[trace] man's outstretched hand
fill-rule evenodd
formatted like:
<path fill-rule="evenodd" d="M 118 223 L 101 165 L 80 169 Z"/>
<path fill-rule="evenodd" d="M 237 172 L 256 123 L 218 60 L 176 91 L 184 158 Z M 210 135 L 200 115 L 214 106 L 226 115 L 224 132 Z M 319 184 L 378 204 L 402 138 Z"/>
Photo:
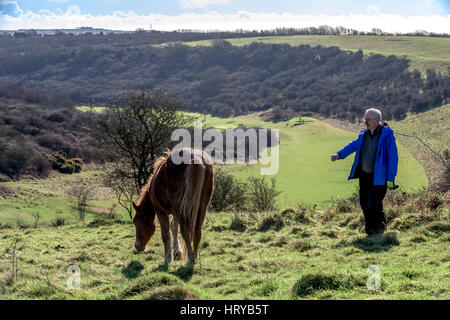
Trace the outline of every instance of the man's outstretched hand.
<path fill-rule="evenodd" d="M 331 161 L 335 161 L 341 158 L 340 157 L 338 154 L 333 154 L 331 157 Z"/>

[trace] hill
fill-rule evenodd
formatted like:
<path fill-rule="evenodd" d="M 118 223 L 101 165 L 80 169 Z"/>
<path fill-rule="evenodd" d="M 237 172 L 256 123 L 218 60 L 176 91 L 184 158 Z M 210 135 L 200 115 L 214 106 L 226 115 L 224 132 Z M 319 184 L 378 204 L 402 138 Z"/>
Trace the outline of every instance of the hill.
<path fill-rule="evenodd" d="M 291 112 L 315 112 L 323 116 L 353 121 L 360 117 L 365 106 L 379 107 L 388 119 L 401 119 L 409 112 L 422 112 L 449 102 L 450 76 L 442 75 L 431 70 L 426 73 L 425 80 L 418 71 L 410 72 L 408 59 L 391 55 L 387 56 L 376 54 L 365 56 L 362 50 L 348 51 L 342 50 L 337 47 L 321 46 L 312 47 L 307 45 L 293 46 L 287 43 L 275 44 L 254 42 L 241 46 L 234 46 L 229 42 L 217 39 L 212 46 L 187 46 L 179 44 L 164 46 L 156 46 L 152 43 L 131 41 L 123 44 L 108 43 L 106 36 L 97 42 L 93 41 L 96 37 L 84 36 L 75 40 L 70 38 L 32 39 L 0 39 L 0 82 L 20 83 L 25 86 L 68 95 L 79 104 L 103 105 L 106 100 L 112 98 L 122 89 L 146 89 L 161 90 L 182 97 L 193 111 L 228 117 L 272 108 L 278 116 Z M 446 57 L 444 51 L 449 48 L 447 39 L 438 38 L 436 42 L 436 57 Z M 426 55 L 424 50 L 417 53 Z"/>
<path fill-rule="evenodd" d="M 418 70 L 425 76 L 428 69 L 447 74 L 449 73 L 450 63 L 450 58 L 448 54 L 450 47 L 450 38 L 411 37 L 407 36 L 376 36 L 354 35 L 294 35 L 292 36 L 275 36 L 259 37 L 237 38 L 231 38 L 226 40 L 234 45 L 241 46 L 248 45 L 253 42 L 269 43 L 280 44 L 285 43 L 294 46 L 304 45 L 329 47 L 336 46 L 343 50 L 357 51 L 362 50 L 365 55 L 376 54 L 381 54 L 386 56 L 393 55 L 401 57 L 406 57 L 410 62 L 410 70 Z M 213 40 L 201 40 L 203 41 L 184 42 L 184 44 L 192 46 L 207 46 L 212 44 Z"/>

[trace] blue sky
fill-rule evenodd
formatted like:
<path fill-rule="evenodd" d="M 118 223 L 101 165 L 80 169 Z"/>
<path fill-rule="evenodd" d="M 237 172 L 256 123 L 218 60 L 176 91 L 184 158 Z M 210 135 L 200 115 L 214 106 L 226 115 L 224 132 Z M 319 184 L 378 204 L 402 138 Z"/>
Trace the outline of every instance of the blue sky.
<path fill-rule="evenodd" d="M 339 1 L 333 0 L 307 1 L 301 0 L 132 0 L 6 0 L 0 0 L 0 29 L 12 30 L 19 29 L 30 29 L 71 28 L 83 26 L 101 27 L 109 29 L 133 30 L 137 28 L 165 30 L 190 29 L 216 30 L 255 29 L 270 29 L 280 27 L 304 27 L 325 25 L 346 27 L 365 31 L 377 28 L 392 32 L 409 32 L 419 30 L 450 33 L 450 0 L 397 0 L 393 1 L 383 0 L 343 0 Z"/>
<path fill-rule="evenodd" d="M 241 10 L 258 13 L 259 12 L 271 13 L 314 14 L 338 15 L 347 14 L 366 14 L 368 9 L 378 7 L 381 12 L 388 14 L 399 14 L 403 16 L 439 14 L 447 16 L 450 12 L 450 0 L 435 0 L 431 1 L 421 0 L 398 0 L 392 1 L 386 0 L 378 1 L 374 0 L 366 1 L 349 0 L 345 1 L 327 0 L 316 1 L 292 0 L 248 0 L 244 1 L 234 0 L 131 0 L 124 1 L 120 0 L 45 0 L 41 1 L 31 0 L 18 0 L 17 3 L 22 10 L 37 12 L 42 9 L 66 11 L 69 6 L 77 5 L 83 13 L 88 13 L 94 15 L 102 15 L 111 14 L 115 11 L 127 12 L 131 10 L 137 14 L 145 15 L 154 13 L 168 15 L 177 15 L 188 12 L 201 13 L 212 11 L 216 11 L 223 14 L 235 13 Z"/>

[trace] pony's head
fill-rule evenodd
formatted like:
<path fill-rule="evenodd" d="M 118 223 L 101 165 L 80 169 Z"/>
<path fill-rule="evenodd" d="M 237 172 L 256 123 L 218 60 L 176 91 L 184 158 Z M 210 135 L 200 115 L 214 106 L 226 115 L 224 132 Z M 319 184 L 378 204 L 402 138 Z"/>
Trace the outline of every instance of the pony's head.
<path fill-rule="evenodd" d="M 135 224 L 136 231 L 135 246 L 136 250 L 140 251 L 144 251 L 148 243 L 155 232 L 156 228 L 156 222 L 155 211 L 153 206 L 150 200 L 148 200 L 144 203 L 141 203 L 138 205 L 133 202 L 132 204 L 135 211 L 135 215 L 133 219 L 133 223 Z"/>

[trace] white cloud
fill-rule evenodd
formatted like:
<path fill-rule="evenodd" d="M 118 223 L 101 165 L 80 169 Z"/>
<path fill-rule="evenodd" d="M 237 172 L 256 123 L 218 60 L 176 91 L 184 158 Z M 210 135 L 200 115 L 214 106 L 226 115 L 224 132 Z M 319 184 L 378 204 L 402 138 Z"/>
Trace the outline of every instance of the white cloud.
<path fill-rule="evenodd" d="M 21 9 L 16 1 L 0 1 L 0 16 L 4 15 L 17 16 L 23 14 L 23 10 Z"/>
<path fill-rule="evenodd" d="M 404 33 L 419 30 L 441 33 L 450 33 L 450 15 L 444 16 L 437 15 L 433 16 L 413 16 L 407 17 L 381 13 L 377 15 L 340 15 L 336 16 L 324 15 L 296 15 L 288 13 L 281 14 L 273 13 L 256 13 L 241 11 L 234 14 L 220 14 L 216 12 L 210 12 L 203 14 L 196 14 L 192 13 L 173 16 L 156 14 L 144 15 L 139 15 L 131 11 L 125 12 L 117 11 L 110 15 L 95 16 L 88 14 L 66 12 L 45 10 L 38 13 L 27 11 L 15 17 L 7 14 L 0 23 L 0 29 L 10 30 L 23 29 L 45 29 L 68 28 L 87 26 L 117 30 L 134 30 L 138 28 L 148 29 L 150 23 L 155 30 L 199 29 L 204 30 L 233 30 L 240 29 L 251 30 L 272 29 L 280 27 L 288 27 L 299 28 L 324 25 L 335 26 L 342 26 L 368 32 L 373 28 L 378 28 L 388 32 L 400 32 Z"/>
<path fill-rule="evenodd" d="M 217 4 L 228 4 L 229 2 L 229 0 L 179 0 L 180 5 L 184 8 L 190 8 L 188 9 L 197 8 L 202 8 L 206 7 L 210 5 Z"/>

